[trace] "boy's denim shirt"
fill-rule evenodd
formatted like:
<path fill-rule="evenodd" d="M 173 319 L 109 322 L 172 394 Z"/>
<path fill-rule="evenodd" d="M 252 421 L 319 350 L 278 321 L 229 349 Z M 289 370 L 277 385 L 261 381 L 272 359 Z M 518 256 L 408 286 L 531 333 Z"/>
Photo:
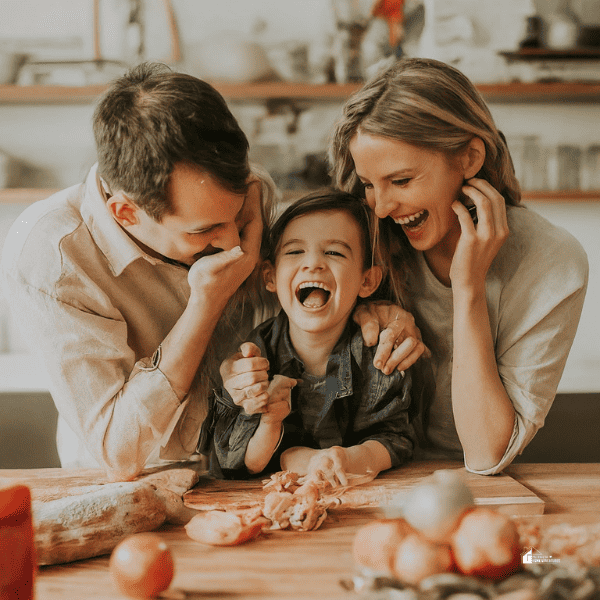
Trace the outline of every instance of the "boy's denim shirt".
<path fill-rule="evenodd" d="M 385 446 L 390 455 L 393 468 L 411 459 L 416 443 L 416 435 L 409 416 L 411 380 L 409 371 L 404 376 L 396 370 L 387 376 L 372 365 L 376 348 L 365 347 L 360 329 L 351 319 L 329 357 L 325 377 L 318 378 L 305 373 L 303 364 L 290 343 L 287 315 L 281 310 L 278 316 L 266 321 L 255 329 L 247 339 L 260 347 L 261 354 L 269 360 L 269 378 L 276 374 L 304 380 L 292 390 L 292 410 L 283 423 L 283 438 L 265 472 L 279 471 L 279 457 L 285 449 L 295 446 L 326 448 L 336 445 L 347 447 L 359 444 L 367 440 L 376 440 Z M 249 474 L 244 462 L 248 442 L 258 427 L 261 414 L 250 415 L 235 404 L 227 391 L 223 388 L 214 391 L 200 437 L 197 451 L 210 456 L 210 470 L 216 477 L 235 478 L 247 478 Z"/>

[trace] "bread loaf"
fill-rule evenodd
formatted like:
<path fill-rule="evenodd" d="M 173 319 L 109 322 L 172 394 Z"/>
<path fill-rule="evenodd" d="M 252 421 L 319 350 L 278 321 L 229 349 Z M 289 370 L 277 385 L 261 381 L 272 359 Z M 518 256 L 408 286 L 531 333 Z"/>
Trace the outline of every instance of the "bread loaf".
<path fill-rule="evenodd" d="M 39 565 L 44 565 L 64 563 L 109 553 L 126 536 L 135 533 L 154 530 L 165 522 L 167 514 L 166 506 L 154 487 L 144 482 L 127 482 L 121 483 L 105 484 L 102 489 L 73 497 L 67 497 L 47 502 L 34 502 L 32 507 L 34 524 L 35 543 Z"/>
<path fill-rule="evenodd" d="M 32 507 L 37 555 L 39 565 L 59 564 L 110 553 L 121 540 L 130 534 L 151 531 L 166 522 L 185 524 L 198 512 L 184 505 L 182 495 L 198 482 L 201 465 L 184 463 L 149 469 L 136 480 L 129 482 L 101 483 L 87 487 L 83 494 L 80 489 L 62 489 L 68 496 L 46 501 L 33 501 Z"/>

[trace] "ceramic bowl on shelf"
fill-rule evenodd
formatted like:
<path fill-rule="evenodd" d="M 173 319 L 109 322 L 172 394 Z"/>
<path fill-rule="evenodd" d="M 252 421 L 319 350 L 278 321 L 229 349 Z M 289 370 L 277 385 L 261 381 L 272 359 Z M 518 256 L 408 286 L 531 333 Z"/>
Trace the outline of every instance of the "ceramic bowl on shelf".
<path fill-rule="evenodd" d="M 267 53 L 258 43 L 245 39 L 243 35 L 233 32 L 220 32 L 188 46 L 186 50 L 186 65 L 191 74 L 209 81 L 221 81 L 231 83 L 248 83 L 260 81 L 272 80 L 277 78 L 268 58 Z"/>

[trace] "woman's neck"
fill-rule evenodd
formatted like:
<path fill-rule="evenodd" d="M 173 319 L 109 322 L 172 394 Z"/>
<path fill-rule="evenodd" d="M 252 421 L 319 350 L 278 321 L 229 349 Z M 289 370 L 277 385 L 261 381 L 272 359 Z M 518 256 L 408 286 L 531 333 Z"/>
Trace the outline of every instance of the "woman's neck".
<path fill-rule="evenodd" d="M 451 287 L 450 270 L 452 262 L 461 233 L 460 226 L 457 220 L 456 228 L 452 228 L 448 233 L 437 245 L 430 249 L 424 251 L 424 256 L 431 271 L 438 280 L 446 287 Z"/>
<path fill-rule="evenodd" d="M 347 320 L 334 327 L 325 331 L 313 332 L 306 331 L 299 328 L 290 321 L 289 328 L 290 340 L 297 354 L 304 364 L 305 371 L 311 375 L 320 377 L 325 376 L 328 360 L 337 342 L 343 333 Z"/>

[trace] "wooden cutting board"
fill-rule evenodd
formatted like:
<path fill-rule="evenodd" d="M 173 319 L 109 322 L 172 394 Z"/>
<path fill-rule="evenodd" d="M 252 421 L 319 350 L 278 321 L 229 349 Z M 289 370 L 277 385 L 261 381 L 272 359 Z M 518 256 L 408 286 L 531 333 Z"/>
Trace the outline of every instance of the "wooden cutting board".
<path fill-rule="evenodd" d="M 18 483 L 26 485 L 31 489 L 32 501 L 47 502 L 66 497 L 72 497 L 99 491 L 110 483 L 103 469 L 71 469 L 51 468 L 49 469 L 6 469 L 0 470 L 0 487 L 12 485 Z M 193 486 L 198 479 L 198 475 L 202 468 L 202 464 L 190 461 L 170 464 L 163 466 L 145 469 L 134 481 L 144 481 L 157 487 L 162 487 L 182 494 Z"/>
<path fill-rule="evenodd" d="M 458 468 L 472 492 L 477 505 L 488 506 L 508 515 L 541 515 L 544 511 L 544 501 L 524 486 L 508 475 L 480 476 L 468 472 L 463 468 Z M 262 490 L 262 479 L 255 479 L 244 481 L 224 481 L 202 476 L 194 488 L 184 494 L 184 505 L 197 510 L 236 509 L 251 507 L 261 503 L 264 497 L 270 490 Z M 378 507 L 389 503 L 396 496 L 404 493 L 416 484 L 432 473 L 431 468 L 414 463 L 410 465 L 382 473 L 374 481 L 347 490 L 339 496 L 340 508 Z"/>

